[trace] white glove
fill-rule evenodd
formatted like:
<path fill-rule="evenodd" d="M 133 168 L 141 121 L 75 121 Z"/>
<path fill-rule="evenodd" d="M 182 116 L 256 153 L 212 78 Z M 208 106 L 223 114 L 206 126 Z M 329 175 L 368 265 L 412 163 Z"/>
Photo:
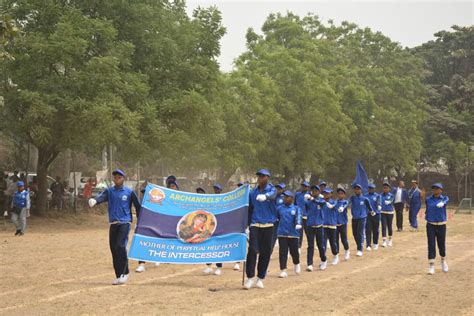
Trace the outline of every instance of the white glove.
<path fill-rule="evenodd" d="M 338 210 L 339 213 L 341 213 L 345 210 L 344 209 L 343 207 L 339 207 Z"/>
<path fill-rule="evenodd" d="M 92 198 L 90 199 L 89 199 L 88 203 L 91 209 L 93 207 L 97 204 L 97 200 L 96 200 Z"/>
<path fill-rule="evenodd" d="M 3 215 L 5 216 L 3 217 L 7 217 L 8 215 L 8 211 L 5 210 Z"/>
<path fill-rule="evenodd" d="M 390 205 L 391 203 L 391 201 L 389 200 L 387 200 L 383 203 L 386 205 Z"/>
<path fill-rule="evenodd" d="M 371 216 L 375 216 L 376 214 L 375 210 L 374 212 L 373 210 L 371 213 Z"/>
<path fill-rule="evenodd" d="M 256 200 L 260 202 L 266 201 L 267 200 L 267 196 L 264 194 L 259 194 L 258 196 L 257 194 Z"/>
<path fill-rule="evenodd" d="M 329 203 L 330 202 L 326 202 L 326 206 L 330 209 L 334 208 L 334 205 Z"/>
<path fill-rule="evenodd" d="M 444 202 L 439 202 L 436 206 L 439 208 L 441 208 L 445 205 Z"/>
<path fill-rule="evenodd" d="M 380 205 L 379 204 L 377 208 L 380 212 L 382 210 L 382 206 Z"/>
<path fill-rule="evenodd" d="M 299 224 L 295 226 L 295 229 L 298 230 L 302 229 L 302 225 L 299 225 Z"/>
<path fill-rule="evenodd" d="M 312 200 L 312 196 L 310 194 L 306 194 L 305 193 L 304 198 L 305 201 Z"/>
<path fill-rule="evenodd" d="M 248 226 L 245 230 L 246 235 L 249 236 L 250 232 L 250 230 Z"/>
<path fill-rule="evenodd" d="M 319 194 L 319 198 L 322 199 L 325 197 L 321 194 Z"/>

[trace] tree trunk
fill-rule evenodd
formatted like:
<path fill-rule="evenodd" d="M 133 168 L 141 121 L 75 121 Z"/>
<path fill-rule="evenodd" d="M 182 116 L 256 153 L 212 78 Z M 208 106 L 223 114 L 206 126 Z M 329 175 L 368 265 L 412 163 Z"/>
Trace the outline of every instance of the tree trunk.
<path fill-rule="evenodd" d="M 48 190 L 48 183 L 47 179 L 48 171 L 49 167 L 54 160 L 57 156 L 59 152 L 58 152 L 51 148 L 51 146 L 44 147 L 39 147 L 38 150 L 37 175 L 38 189 L 38 193 L 36 199 L 36 214 L 40 215 L 45 213 L 47 209 L 48 197 L 47 198 Z"/>

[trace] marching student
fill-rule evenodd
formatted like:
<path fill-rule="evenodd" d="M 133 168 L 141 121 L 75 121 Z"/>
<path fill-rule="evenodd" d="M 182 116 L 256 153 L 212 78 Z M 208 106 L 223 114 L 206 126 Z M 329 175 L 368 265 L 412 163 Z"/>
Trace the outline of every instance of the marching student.
<path fill-rule="evenodd" d="M 338 253 L 339 251 L 339 240 L 342 243 L 345 250 L 345 254 L 344 258 L 346 261 L 350 259 L 350 253 L 348 240 L 347 233 L 347 228 L 348 220 L 347 209 L 349 202 L 345 199 L 346 195 L 346 192 L 344 188 L 337 188 L 337 202 L 335 207 L 337 210 L 337 241 Z"/>
<path fill-rule="evenodd" d="M 308 201 L 306 202 L 307 224 L 307 239 L 308 243 L 307 256 L 307 266 L 306 271 L 310 272 L 313 271 L 314 243 L 315 237 L 321 261 L 319 267 L 320 271 L 326 269 L 327 264 L 326 251 L 326 245 L 324 242 L 324 216 L 323 209 L 320 202 L 320 190 L 318 185 L 312 185 L 312 194 L 304 198 Z"/>
<path fill-rule="evenodd" d="M 366 250 L 371 251 L 372 249 L 372 237 L 373 239 L 373 249 L 376 250 L 378 249 L 379 234 L 381 215 L 380 195 L 375 192 L 376 186 L 372 183 L 368 185 L 368 193 L 366 196 L 369 200 L 371 205 L 374 212 L 367 217 L 366 229 L 365 233 L 366 237 Z"/>
<path fill-rule="evenodd" d="M 302 231 L 300 235 L 299 244 L 299 248 L 301 248 L 303 243 L 304 235 L 307 234 L 306 231 L 307 213 L 306 215 L 305 205 L 306 201 L 305 196 L 307 196 L 311 194 L 310 188 L 310 184 L 306 181 L 301 182 L 301 188 L 299 192 L 296 192 L 295 197 L 295 204 L 302 210 L 303 222 L 302 227 Z"/>
<path fill-rule="evenodd" d="M 321 192 L 322 192 L 326 189 L 327 185 L 327 182 L 323 181 L 321 181 L 318 186 L 319 186 Z"/>
<path fill-rule="evenodd" d="M 129 273 L 127 251 L 128 236 L 130 231 L 130 227 L 133 220 L 131 208 L 133 203 L 138 219 L 140 210 L 140 203 L 134 191 L 124 185 L 125 173 L 121 170 L 117 169 L 112 173 L 113 177 L 114 186 L 107 189 L 100 194 L 95 198 L 89 199 L 89 206 L 93 207 L 97 204 L 108 202 L 108 214 L 110 226 L 109 235 L 109 242 L 112 255 L 114 268 L 116 277 L 112 284 L 117 285 L 125 284 L 127 282 Z"/>
<path fill-rule="evenodd" d="M 419 211 L 421 207 L 422 195 L 422 193 L 418 186 L 418 181 L 416 180 L 411 180 L 412 186 L 408 192 L 408 199 L 407 203 L 409 210 L 409 218 L 410 230 L 413 231 L 418 231 L 418 222 L 417 218 Z"/>
<path fill-rule="evenodd" d="M 216 268 L 215 272 L 212 268 L 212 264 L 207 264 L 207 266 L 203 271 L 204 274 L 207 275 L 212 274 L 212 273 L 217 276 L 219 276 L 222 274 L 222 270 L 223 264 L 221 263 L 216 263 Z M 213 186 L 214 194 L 221 194 L 223 190 L 223 188 L 219 183 L 215 183 Z"/>
<path fill-rule="evenodd" d="M 383 192 L 380 197 L 381 208 L 382 236 L 383 240 L 382 247 L 387 247 L 387 239 L 386 241 L 387 233 L 388 229 L 388 247 L 393 245 L 392 239 L 393 233 L 392 226 L 394 215 L 394 207 L 393 203 L 395 198 L 394 194 L 391 191 L 391 185 L 386 181 L 383 185 Z"/>
<path fill-rule="evenodd" d="M 374 213 L 372 207 L 368 198 L 362 195 L 362 188 L 360 184 L 353 184 L 354 195 L 352 195 L 350 199 L 352 219 L 352 226 L 353 234 L 357 247 L 357 251 L 356 256 L 361 257 L 363 254 L 364 229 L 366 222 L 367 214 Z"/>
<path fill-rule="evenodd" d="M 278 227 L 279 253 L 279 263 L 281 272 L 279 276 L 281 278 L 288 278 L 287 268 L 288 252 L 290 252 L 294 266 L 294 272 L 299 275 L 301 272 L 300 260 L 298 248 L 298 241 L 302 226 L 302 214 L 300 208 L 293 204 L 294 198 L 293 192 L 285 191 L 283 194 L 284 203 L 277 206 L 277 216 L 279 219 L 280 223 Z"/>
<path fill-rule="evenodd" d="M 448 272 L 448 266 L 446 260 L 446 229 L 447 217 L 446 206 L 449 201 L 449 197 L 442 194 L 444 189 L 442 183 L 436 183 L 432 185 L 432 195 L 426 198 L 426 211 L 425 218 L 427 222 L 426 226 L 428 245 L 428 253 L 429 267 L 428 274 L 433 275 L 435 271 L 434 265 L 436 257 L 436 245 L 438 246 L 439 254 L 441 258 L 441 266 L 443 272 Z"/>
<path fill-rule="evenodd" d="M 12 209 L 11 214 L 11 222 L 15 225 L 16 229 L 15 236 L 20 236 L 24 235 L 26 228 L 26 218 L 31 206 L 30 196 L 29 191 L 25 189 L 25 185 L 23 181 L 18 181 L 16 185 L 18 190 L 13 194 L 12 198 L 11 209 Z"/>
<path fill-rule="evenodd" d="M 248 290 L 252 288 L 254 284 L 255 270 L 257 266 L 257 277 L 256 286 L 262 290 L 264 287 L 263 280 L 265 279 L 270 259 L 274 225 L 276 218 L 276 210 L 274 200 L 276 197 L 276 189 L 269 181 L 271 174 L 267 169 L 262 169 L 255 174 L 258 175 L 257 186 L 251 190 L 250 194 L 249 209 L 249 243 L 246 264 L 246 271 L 247 279 L 243 287 Z"/>
<path fill-rule="evenodd" d="M 319 203 L 321 204 L 323 211 L 323 225 L 324 229 L 323 240 L 323 244 L 327 246 L 327 240 L 329 239 L 330 246 L 333 256 L 332 265 L 337 265 L 339 262 L 338 248 L 336 238 L 337 240 L 337 209 L 335 208 L 336 202 L 332 198 L 332 189 L 327 188 L 321 192 L 323 193 L 324 199 L 321 199 Z"/>
<path fill-rule="evenodd" d="M 275 186 L 277 193 L 275 200 L 275 207 L 277 208 L 284 203 L 284 196 L 283 194 L 286 187 L 285 183 L 280 183 Z M 278 232 L 279 220 L 277 215 L 276 221 L 274 224 L 274 234 L 272 242 L 272 253 L 274 248 L 277 241 Z"/>

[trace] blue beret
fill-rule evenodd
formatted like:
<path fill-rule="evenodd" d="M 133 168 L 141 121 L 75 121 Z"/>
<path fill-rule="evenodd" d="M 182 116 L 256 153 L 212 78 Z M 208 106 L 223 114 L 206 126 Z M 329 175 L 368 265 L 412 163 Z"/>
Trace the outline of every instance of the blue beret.
<path fill-rule="evenodd" d="M 342 192 L 346 193 L 346 190 L 344 188 L 340 187 L 339 189 L 338 187 L 336 191 L 338 192 L 342 191 Z"/>
<path fill-rule="evenodd" d="M 202 192 L 205 193 L 205 191 L 202 187 L 198 187 L 197 189 L 196 187 L 196 191 L 198 194 L 200 190 Z"/>
<path fill-rule="evenodd" d="M 259 176 L 261 175 L 265 176 L 269 176 L 269 177 L 271 176 L 270 172 L 266 169 L 262 169 L 260 170 L 255 174 Z"/>
<path fill-rule="evenodd" d="M 324 181 L 321 181 L 319 185 L 321 186 L 322 185 L 326 185 L 328 184 Z"/>
<path fill-rule="evenodd" d="M 280 183 L 275 186 L 278 188 L 285 189 L 286 188 L 286 184 L 284 183 Z"/>
<path fill-rule="evenodd" d="M 125 172 L 119 169 L 117 169 L 113 171 L 112 174 L 113 175 L 119 175 L 123 177 L 125 177 Z"/>
<path fill-rule="evenodd" d="M 166 181 L 166 183 L 173 182 L 174 182 L 178 179 L 173 175 L 169 175 L 166 179 L 165 183 Z"/>
<path fill-rule="evenodd" d="M 333 192 L 334 191 L 330 188 L 327 188 L 323 190 L 322 193 L 324 194 L 328 194 Z"/>
<path fill-rule="evenodd" d="M 283 195 L 286 196 L 290 197 L 294 197 L 294 194 L 290 191 L 288 190 L 284 192 Z"/>
<path fill-rule="evenodd" d="M 356 188 L 362 189 L 362 186 L 360 184 L 355 183 L 351 186 L 355 189 Z"/>
<path fill-rule="evenodd" d="M 372 183 L 371 182 L 368 186 L 369 189 L 375 189 L 376 187 L 376 185 Z"/>
<path fill-rule="evenodd" d="M 24 186 L 24 182 L 22 181 L 18 181 L 17 183 L 17 187 L 21 187 Z"/>
<path fill-rule="evenodd" d="M 301 184 L 301 185 L 306 187 L 310 187 L 310 183 L 306 181 L 303 181 Z"/>
<path fill-rule="evenodd" d="M 219 183 L 215 183 L 213 186 L 213 188 L 215 188 L 221 190 L 223 189 L 221 185 Z"/>
<path fill-rule="evenodd" d="M 320 187 L 317 185 L 312 185 L 311 188 L 312 190 L 317 189 L 319 191 L 320 191 Z"/>
<path fill-rule="evenodd" d="M 385 183 L 384 181 L 383 186 L 386 186 L 391 187 L 390 183 L 386 182 Z"/>
<path fill-rule="evenodd" d="M 432 189 L 434 188 L 438 188 L 443 190 L 444 188 L 442 184 L 440 183 L 435 183 L 432 185 Z"/>

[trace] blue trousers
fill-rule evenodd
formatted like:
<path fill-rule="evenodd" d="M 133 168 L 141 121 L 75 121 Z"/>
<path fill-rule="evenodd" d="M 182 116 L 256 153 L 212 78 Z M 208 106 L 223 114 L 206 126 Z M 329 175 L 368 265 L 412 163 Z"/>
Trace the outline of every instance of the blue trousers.
<path fill-rule="evenodd" d="M 418 225 L 417 216 L 421 207 L 421 205 L 410 205 L 409 212 L 409 218 L 410 226 L 414 228 L 418 228 Z"/>
<path fill-rule="evenodd" d="M 326 261 L 326 245 L 324 242 L 324 227 L 314 227 L 310 226 L 312 227 L 307 227 L 307 241 L 308 245 L 307 254 L 307 265 L 313 265 L 314 249 L 314 241 L 316 237 L 317 245 L 321 261 L 324 262 Z"/>
<path fill-rule="evenodd" d="M 367 217 L 366 230 L 365 229 L 366 237 L 366 243 L 368 247 L 372 245 L 372 238 L 374 244 L 378 244 L 379 238 L 379 230 L 381 218 L 381 214 L 377 214 L 374 216 L 370 215 Z"/>
<path fill-rule="evenodd" d="M 446 254 L 446 225 L 435 225 L 427 223 L 426 229 L 428 242 L 428 259 L 433 261 L 436 257 L 436 244 L 437 244 L 440 256 L 445 258 Z"/>
<path fill-rule="evenodd" d="M 349 250 L 349 246 L 347 234 L 347 224 L 337 225 L 337 241 L 338 253 L 339 251 L 339 242 L 341 241 L 345 250 Z"/>
<path fill-rule="evenodd" d="M 112 255 L 114 268 L 116 277 L 119 278 L 123 274 L 127 275 L 129 273 L 128 262 L 127 249 L 128 237 L 130 230 L 130 223 L 124 223 L 120 224 L 111 224 L 109 232 L 109 244 Z"/>
<path fill-rule="evenodd" d="M 364 231 L 365 226 L 366 222 L 366 218 L 363 218 L 359 219 L 352 219 L 352 225 L 353 235 L 357 246 L 357 250 L 359 251 L 363 251 Z"/>

